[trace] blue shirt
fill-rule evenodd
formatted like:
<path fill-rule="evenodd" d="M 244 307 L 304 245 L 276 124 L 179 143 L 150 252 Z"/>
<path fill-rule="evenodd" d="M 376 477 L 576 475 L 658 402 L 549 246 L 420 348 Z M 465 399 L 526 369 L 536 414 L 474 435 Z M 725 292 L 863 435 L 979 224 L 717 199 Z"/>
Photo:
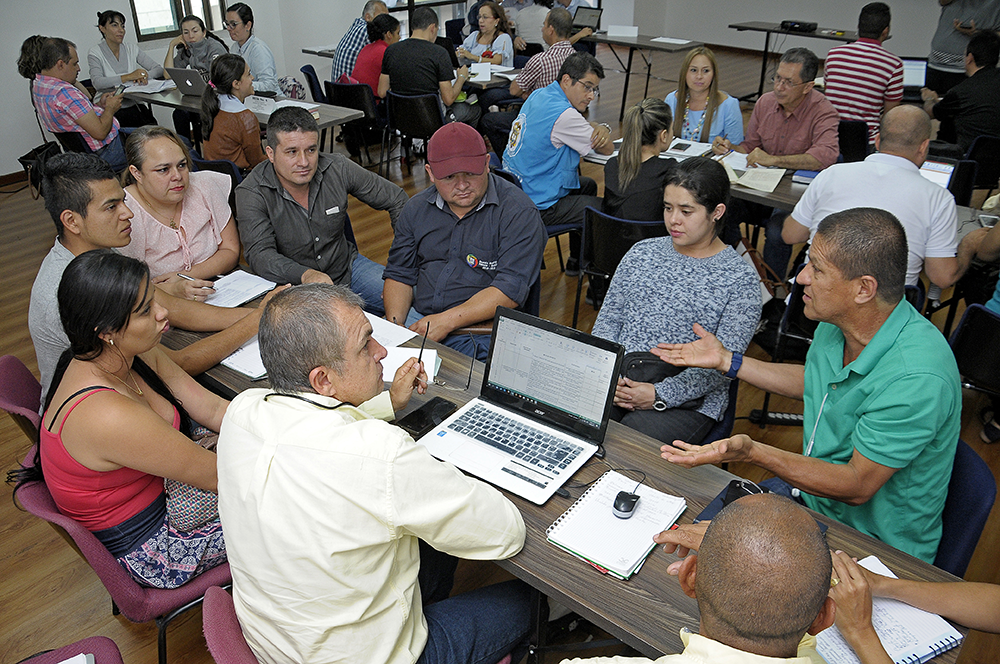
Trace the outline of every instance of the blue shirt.
<path fill-rule="evenodd" d="M 356 18 L 337 45 L 331 73 L 331 81 L 336 83 L 341 75 L 349 75 L 353 72 L 358 55 L 363 47 L 369 43 L 367 28 L 368 24 L 364 18 Z"/>
<path fill-rule="evenodd" d="M 243 45 L 233 44 L 231 51 L 243 57 L 247 64 L 253 77 L 253 84 L 255 92 L 278 92 L 279 88 L 274 57 L 268 46 L 255 35 L 251 35 Z"/>
<path fill-rule="evenodd" d="M 717 136 L 722 136 L 734 144 L 742 143 L 744 139 L 743 119 L 738 100 L 730 95 L 715 109 L 708 135 L 703 142 L 700 128 L 694 136 L 687 133 L 689 124 L 692 132 L 698 125 L 706 111 L 687 111 L 688 122 L 682 131 L 682 135 L 677 137 L 686 140 L 711 143 Z M 668 94 L 665 100 L 676 118 L 677 112 L 676 91 Z"/>

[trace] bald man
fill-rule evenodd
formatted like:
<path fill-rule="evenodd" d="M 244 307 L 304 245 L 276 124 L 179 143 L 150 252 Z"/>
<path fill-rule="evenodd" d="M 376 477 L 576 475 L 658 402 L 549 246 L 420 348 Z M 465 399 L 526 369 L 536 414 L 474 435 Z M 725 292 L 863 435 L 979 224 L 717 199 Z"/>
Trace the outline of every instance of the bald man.
<path fill-rule="evenodd" d="M 812 240 L 820 221 L 832 213 L 855 207 L 874 207 L 887 210 L 897 217 L 905 229 L 908 247 L 906 286 L 916 286 L 922 269 L 926 272 L 931 282 L 943 288 L 953 285 L 965 272 L 975 252 L 974 247 L 966 243 L 956 249 L 957 220 L 954 197 L 949 191 L 923 177 L 919 170 L 927 155 L 931 132 L 931 120 L 918 106 L 904 105 L 892 109 L 883 116 L 875 143 L 877 151 L 862 162 L 837 164 L 821 172 L 810 185 L 783 226 L 782 240 L 789 245 Z"/>
<path fill-rule="evenodd" d="M 655 538 L 670 551 L 679 546 L 698 550 L 697 556 L 688 556 L 673 566 L 684 593 L 697 600 L 700 614 L 699 634 L 681 630 L 684 652 L 655 659 L 656 664 L 699 664 L 705 662 L 728 662 L 732 664 L 804 664 L 824 662 L 815 649 L 815 635 L 833 623 L 835 612 L 833 601 L 828 597 L 832 572 L 831 553 L 816 523 L 805 510 L 788 499 L 772 494 L 760 494 L 739 499 L 722 510 L 708 526 L 701 541 L 699 526 L 685 526 L 676 531 L 665 531 Z M 570 661 L 577 664 L 640 664 L 652 661 L 644 658 L 613 657 Z"/>

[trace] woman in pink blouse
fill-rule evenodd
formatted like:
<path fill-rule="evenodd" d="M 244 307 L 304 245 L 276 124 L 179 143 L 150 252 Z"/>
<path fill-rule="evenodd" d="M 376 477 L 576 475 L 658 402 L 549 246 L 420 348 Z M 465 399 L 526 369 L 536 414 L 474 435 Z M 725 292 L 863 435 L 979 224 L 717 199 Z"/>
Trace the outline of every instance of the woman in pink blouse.
<path fill-rule="evenodd" d="M 228 176 L 210 171 L 189 172 L 190 158 L 187 149 L 173 131 L 159 126 L 146 126 L 133 131 L 127 142 L 126 203 L 133 212 L 131 243 L 121 249 L 122 253 L 146 262 L 156 283 L 180 281 L 179 273 L 198 280 L 207 280 L 231 270 L 238 262 L 240 247 L 238 233 L 228 201 L 232 181 Z M 208 282 L 188 281 L 184 293 L 192 300 L 203 300 L 211 291 L 202 289 Z"/>

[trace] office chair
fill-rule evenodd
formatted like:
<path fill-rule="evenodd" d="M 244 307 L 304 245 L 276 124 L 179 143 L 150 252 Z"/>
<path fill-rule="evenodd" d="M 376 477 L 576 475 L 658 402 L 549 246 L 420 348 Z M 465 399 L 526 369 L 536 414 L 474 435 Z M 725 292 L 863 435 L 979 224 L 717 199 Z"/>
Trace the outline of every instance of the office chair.
<path fill-rule="evenodd" d="M 934 565 L 959 577 L 963 578 L 996 498 L 997 486 L 989 466 L 967 443 L 959 440 L 945 504 L 942 515 L 942 536 Z"/>
<path fill-rule="evenodd" d="M 975 138 L 964 159 L 975 161 L 978 165 L 975 181 L 975 189 L 988 189 L 987 198 L 997 188 L 1000 177 L 1000 137 L 987 136 L 983 135 Z"/>
<path fill-rule="evenodd" d="M 947 188 L 954 196 L 956 205 L 968 207 L 971 203 L 971 198 L 975 188 L 978 165 L 974 160 L 961 160 L 956 162 L 955 167 L 949 179 Z"/>
<path fill-rule="evenodd" d="M 838 128 L 839 148 L 844 162 L 855 162 L 862 161 L 868 156 L 868 126 L 866 122 L 858 120 L 840 120 Z"/>
<path fill-rule="evenodd" d="M 94 664 L 124 664 L 120 652 L 114 641 L 104 636 L 93 636 L 63 647 L 37 654 L 27 659 L 21 660 L 20 664 L 58 664 L 81 654 L 89 654 L 94 656 Z"/>
<path fill-rule="evenodd" d="M 330 103 L 327 98 L 321 85 L 317 73 L 312 64 L 306 64 L 300 68 L 300 72 L 305 76 L 309 90 L 314 102 L 326 104 Z M 322 129 L 320 139 L 320 148 L 322 149 L 326 141 L 327 129 Z M 333 146 L 331 143 L 331 151 Z"/>
<path fill-rule="evenodd" d="M 32 443 L 37 443 L 40 422 L 41 384 L 19 359 L 11 355 L 0 356 L 0 408 L 7 412 Z"/>
<path fill-rule="evenodd" d="M 205 592 L 203 608 L 203 629 L 208 650 L 217 664 L 258 664 L 258 661 L 246 641 L 236 614 L 232 596 L 221 587 L 210 587 Z"/>
<path fill-rule="evenodd" d="M 353 155 L 355 151 L 360 159 L 360 148 L 364 147 L 369 166 L 373 162 L 370 154 L 368 136 L 369 132 L 378 131 L 382 133 L 380 145 L 384 146 L 387 142 L 389 128 L 387 120 L 378 113 L 373 90 L 365 83 L 333 83 L 328 81 L 324 83 L 329 103 L 336 105 L 361 111 L 365 117 L 344 124 L 345 140 L 349 152 Z M 388 177 L 388 164 L 389 156 L 387 152 L 382 152 L 377 171 L 381 176 L 383 162 L 387 165 L 384 177 Z"/>
<path fill-rule="evenodd" d="M 578 278 L 572 327 L 576 327 L 578 323 L 581 293 L 584 276 L 602 277 L 610 281 L 623 257 L 634 244 L 644 239 L 665 236 L 667 231 L 663 221 L 635 221 L 622 219 L 608 215 L 590 206 L 586 206 L 584 215 L 582 237 L 580 274 Z"/>
<path fill-rule="evenodd" d="M 52 132 L 65 151 L 86 154 L 93 152 L 87 144 L 82 135 L 78 132 Z"/>
<path fill-rule="evenodd" d="M 949 342 L 956 359 L 964 388 L 980 391 L 995 397 L 1000 397 L 1000 346 L 997 342 L 1000 337 L 1000 316 L 979 304 L 972 304 L 966 310 Z"/>
<path fill-rule="evenodd" d="M 416 95 L 403 95 L 388 91 L 386 101 L 388 108 L 388 123 L 389 131 L 398 133 L 402 139 L 417 139 L 429 140 L 436 130 L 445 124 L 443 107 L 439 95 L 435 93 Z M 405 154 L 401 161 L 406 163 L 408 172 L 412 172 L 409 163 L 410 141 L 403 140 Z M 383 153 L 387 153 L 388 132 L 382 147 Z"/>

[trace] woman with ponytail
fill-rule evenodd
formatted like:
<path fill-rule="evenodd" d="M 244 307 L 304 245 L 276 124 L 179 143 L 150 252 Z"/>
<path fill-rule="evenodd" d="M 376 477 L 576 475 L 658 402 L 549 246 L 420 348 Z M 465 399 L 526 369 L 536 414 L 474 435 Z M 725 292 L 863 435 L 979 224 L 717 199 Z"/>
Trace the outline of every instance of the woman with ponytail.
<path fill-rule="evenodd" d="M 618 156 L 612 158 L 605 164 L 605 191 L 602 208 L 605 213 L 620 218 L 639 221 L 654 221 L 662 219 L 663 211 L 662 193 L 664 180 L 676 163 L 674 159 L 660 159 L 659 154 L 668 148 L 672 140 L 671 126 L 672 116 L 670 109 L 664 102 L 656 98 L 647 98 L 626 111 L 622 126 L 622 142 Z"/>
<path fill-rule="evenodd" d="M 226 53 L 214 60 L 211 66 L 209 84 L 202 95 L 201 123 L 204 140 L 203 151 L 205 158 L 210 160 L 225 159 L 232 161 L 245 173 L 267 158 L 261 146 L 259 120 L 243 103 L 246 97 L 254 93 L 253 80 L 249 67 L 241 56 Z"/>

